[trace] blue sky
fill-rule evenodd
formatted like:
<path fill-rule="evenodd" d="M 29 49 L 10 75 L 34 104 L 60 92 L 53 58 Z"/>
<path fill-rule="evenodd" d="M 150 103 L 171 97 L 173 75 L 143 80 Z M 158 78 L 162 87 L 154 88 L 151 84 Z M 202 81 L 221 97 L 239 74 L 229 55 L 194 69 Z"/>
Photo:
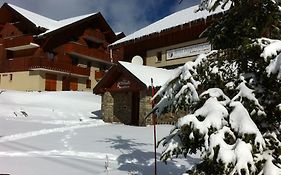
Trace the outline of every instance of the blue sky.
<path fill-rule="evenodd" d="M 1 0 L 0 1 L 1 6 L 5 2 L 10 3 L 45 16 L 57 20 L 80 15 L 97 12 L 101 12 L 115 32 L 123 32 L 127 35 L 141 28 L 166 16 L 181 9 L 186 8 L 193 5 L 197 5 L 200 0 L 183 0 L 182 4 L 178 4 L 179 0 L 5 0 L 7 1 Z"/>

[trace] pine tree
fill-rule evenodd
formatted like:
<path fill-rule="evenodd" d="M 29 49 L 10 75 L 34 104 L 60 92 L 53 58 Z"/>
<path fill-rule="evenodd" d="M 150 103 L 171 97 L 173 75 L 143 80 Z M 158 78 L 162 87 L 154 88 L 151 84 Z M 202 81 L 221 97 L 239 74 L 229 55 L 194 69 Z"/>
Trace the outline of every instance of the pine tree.
<path fill-rule="evenodd" d="M 281 58 L 280 23 L 281 15 L 279 3 L 272 0 L 227 0 L 231 4 L 227 13 L 207 30 L 204 34 L 217 50 L 205 55 L 201 55 L 193 62 L 186 63 L 175 75 L 173 80 L 169 82 L 158 91 L 155 97 L 160 96 L 161 100 L 155 107 L 156 112 L 159 116 L 168 111 L 176 112 L 180 110 L 188 110 L 189 114 L 179 119 L 171 133 L 160 142 L 166 147 L 160 158 L 165 161 L 172 157 L 181 154 L 186 155 L 192 153 L 201 152 L 202 162 L 187 172 L 191 174 L 232 174 L 247 174 L 266 175 L 281 174 Z M 226 0 L 202 0 L 199 6 L 199 10 L 213 10 L 225 5 Z"/>

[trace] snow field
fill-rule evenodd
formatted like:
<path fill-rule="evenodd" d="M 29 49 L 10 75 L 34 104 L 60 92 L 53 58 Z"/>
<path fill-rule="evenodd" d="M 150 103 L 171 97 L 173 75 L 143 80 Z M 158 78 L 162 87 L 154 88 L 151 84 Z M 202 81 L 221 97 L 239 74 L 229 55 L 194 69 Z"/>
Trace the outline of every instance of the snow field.
<path fill-rule="evenodd" d="M 153 140 L 153 126 L 141 127 L 126 126 L 121 124 L 111 124 L 105 123 L 99 118 L 100 108 L 100 97 L 87 92 L 29 92 L 3 91 L 0 95 L 0 173 L 7 173 L 15 175 L 25 175 L 74 174 L 113 174 L 117 175 L 130 174 L 152 174 L 154 165 Z M 189 163 L 185 160 L 176 159 L 165 164 L 160 161 L 157 166 L 159 174 L 181 174 L 199 160 L 188 156 Z M 162 125 L 157 127 L 157 134 L 158 140 L 167 135 L 172 126 L 168 125 Z M 157 151 L 158 159 L 163 149 L 161 146 Z"/>

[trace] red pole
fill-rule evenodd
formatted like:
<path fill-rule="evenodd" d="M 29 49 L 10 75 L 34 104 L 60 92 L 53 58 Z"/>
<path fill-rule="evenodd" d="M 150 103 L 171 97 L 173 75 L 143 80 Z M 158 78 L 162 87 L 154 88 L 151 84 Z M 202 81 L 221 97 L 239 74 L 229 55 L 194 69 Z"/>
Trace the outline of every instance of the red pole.
<path fill-rule="evenodd" d="M 154 175 L 157 175 L 157 161 L 156 146 L 157 148 L 156 143 L 156 119 L 157 119 L 155 114 L 152 114 L 152 119 L 154 131 L 154 158 L 155 164 L 154 171 Z M 155 89 L 153 83 L 153 78 L 151 78 L 151 82 L 152 94 L 152 98 L 155 94 Z M 155 105 L 154 100 L 152 100 L 152 109 Z"/>

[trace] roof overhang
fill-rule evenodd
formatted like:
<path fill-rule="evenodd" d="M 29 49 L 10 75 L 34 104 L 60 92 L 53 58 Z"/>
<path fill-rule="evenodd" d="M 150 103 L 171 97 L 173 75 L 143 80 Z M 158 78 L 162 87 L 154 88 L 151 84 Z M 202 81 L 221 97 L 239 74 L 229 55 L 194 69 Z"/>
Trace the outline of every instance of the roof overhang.
<path fill-rule="evenodd" d="M 212 21 L 216 20 L 223 15 L 226 11 L 220 11 L 222 12 L 215 13 L 208 16 L 204 18 L 200 18 L 189 21 L 188 22 L 173 26 L 149 33 L 135 37 L 130 38 L 130 35 L 127 36 L 116 41 L 108 46 L 108 48 L 113 49 L 119 48 L 125 46 L 145 41 L 158 37 L 162 35 L 168 34 L 172 32 L 173 33 L 179 31 L 181 31 L 187 28 L 191 28 L 198 25 Z M 142 30 L 141 28 L 139 31 Z"/>

